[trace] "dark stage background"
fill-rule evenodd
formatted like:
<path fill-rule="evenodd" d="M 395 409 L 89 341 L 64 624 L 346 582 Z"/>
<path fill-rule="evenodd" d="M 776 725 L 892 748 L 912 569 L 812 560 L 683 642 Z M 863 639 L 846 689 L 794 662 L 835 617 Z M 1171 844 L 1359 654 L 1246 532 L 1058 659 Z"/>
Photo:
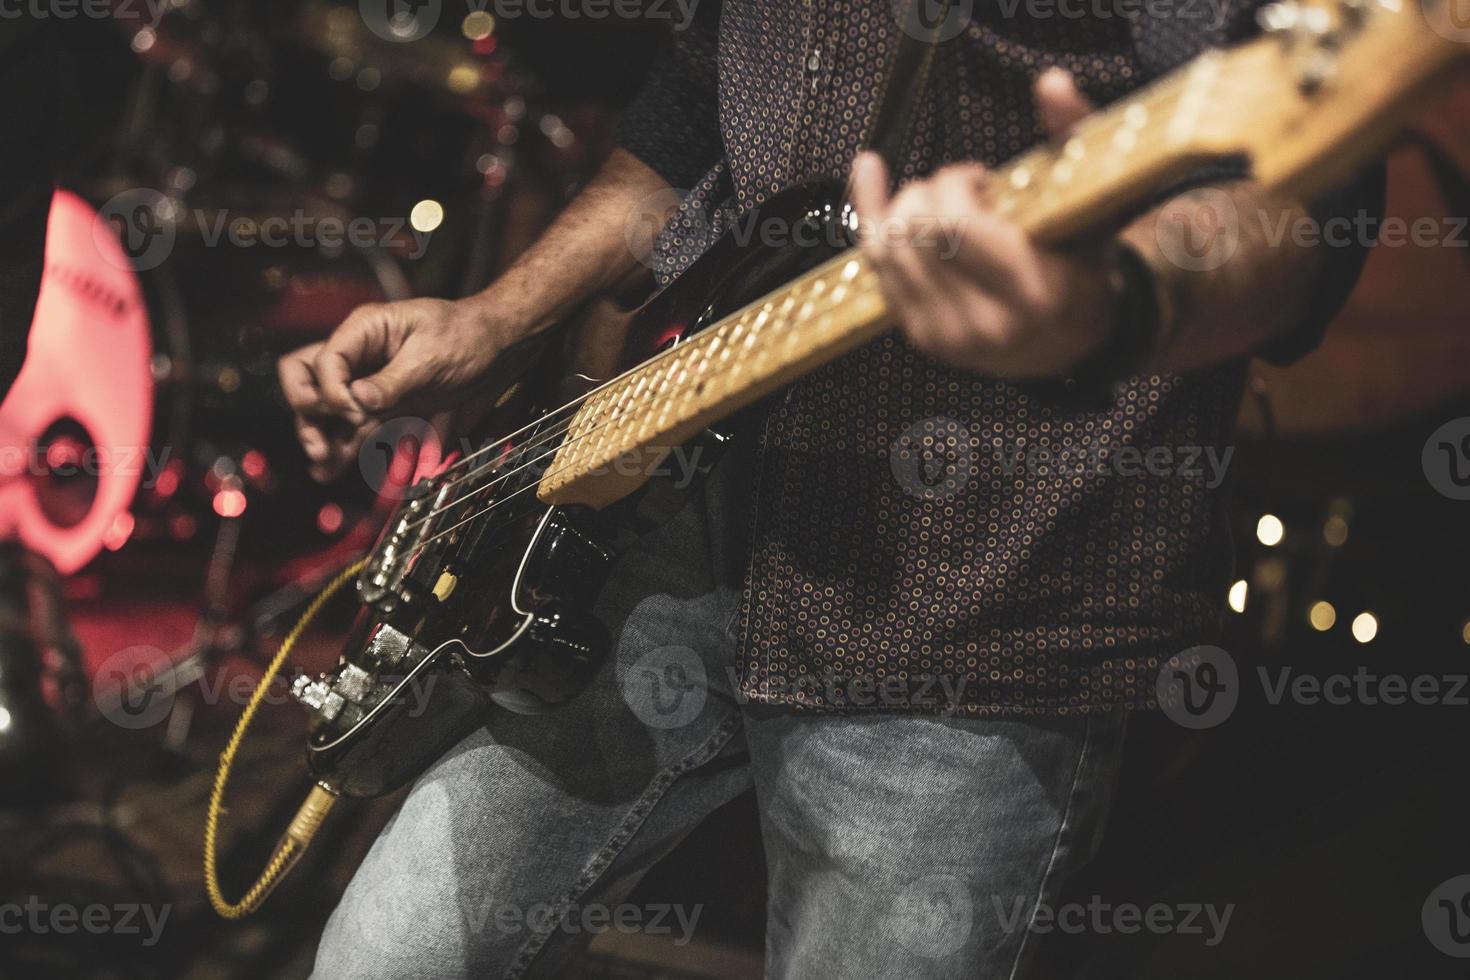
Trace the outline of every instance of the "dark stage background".
<path fill-rule="evenodd" d="M 200 860 L 203 813 L 217 758 L 254 679 L 317 587 L 372 540 L 386 513 L 375 488 L 357 472 L 323 488 L 310 483 L 273 375 L 278 354 L 326 333 L 359 302 L 417 295 L 454 297 L 478 289 L 527 243 L 607 153 L 616 116 L 665 36 L 659 18 L 441 18 L 429 37 L 404 45 L 373 34 L 355 5 L 181 0 L 159 10 L 55 21 L 61 186 L 27 370 L 0 410 L 0 444 L 10 451 L 0 485 L 0 524 L 12 542 L 0 555 L 0 906 L 142 906 L 166 916 L 156 937 L 123 930 L 0 930 L 0 977 L 305 977 L 322 924 L 397 797 L 338 812 L 329 832 L 257 916 L 233 924 L 215 918 L 204 896 Z M 1223 723 L 1195 731 L 1158 716 L 1132 724 L 1122 789 L 1098 860 L 1068 891 L 1076 903 L 1234 905 L 1230 929 L 1216 946 L 1196 935 L 1090 929 L 1046 938 L 1047 975 L 1098 978 L 1426 978 L 1470 976 L 1470 963 L 1434 944 L 1432 893 L 1470 869 L 1464 680 L 1470 670 L 1470 426 L 1470 86 L 1430 104 L 1390 156 L 1389 217 L 1433 222 L 1430 241 L 1376 248 L 1360 287 L 1320 349 L 1289 369 L 1255 366 L 1231 460 L 1238 572 L 1223 646 L 1243 680 L 1237 708 Z M 761 968 L 764 877 L 753 799 L 721 812 L 639 885 L 634 901 L 703 907 L 694 942 L 610 930 L 595 938 L 575 977 L 757 977 Z M 302 712 L 277 689 L 237 764 L 223 842 L 225 893 L 235 895 L 252 877 L 305 790 Z M 1425 704 L 1372 704 L 1359 686 L 1340 703 L 1273 702 L 1267 683 L 1285 670 L 1308 678 L 1430 679 L 1441 694 Z M 364 243 L 240 246 L 219 238 L 222 220 L 366 221 Z M 295 666 L 322 671 L 333 661 L 352 610 L 337 601 L 306 635 Z M 137 466 L 86 467 L 86 452 L 99 444 L 136 448 Z M 99 226 L 117 234 L 116 264 L 85 246 Z"/>

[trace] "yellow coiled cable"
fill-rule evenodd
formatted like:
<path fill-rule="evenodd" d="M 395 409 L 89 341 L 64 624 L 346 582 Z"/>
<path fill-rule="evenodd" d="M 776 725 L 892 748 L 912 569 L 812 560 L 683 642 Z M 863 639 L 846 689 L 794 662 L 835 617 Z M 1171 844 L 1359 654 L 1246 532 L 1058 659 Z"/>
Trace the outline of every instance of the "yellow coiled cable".
<path fill-rule="evenodd" d="M 237 903 L 232 904 L 225 899 L 219 885 L 216 862 L 217 834 L 223 796 L 238 748 L 264 696 L 302 634 L 330 598 L 357 575 L 367 561 L 363 558 L 340 572 L 314 599 L 282 642 L 254 691 L 221 755 L 208 806 L 204 831 L 204 868 L 206 889 L 213 909 L 224 919 L 237 919 L 254 912 L 305 851 L 338 797 L 319 783 L 306 798 L 258 879 Z"/>

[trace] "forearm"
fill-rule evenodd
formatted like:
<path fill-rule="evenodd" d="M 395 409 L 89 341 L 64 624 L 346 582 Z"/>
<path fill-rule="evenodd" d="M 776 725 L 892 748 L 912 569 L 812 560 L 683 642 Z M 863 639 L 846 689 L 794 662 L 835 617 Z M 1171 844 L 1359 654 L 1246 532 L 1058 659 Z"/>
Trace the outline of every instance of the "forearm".
<path fill-rule="evenodd" d="M 1126 228 L 1121 237 L 1142 255 L 1157 276 L 1170 325 L 1149 370 L 1165 373 L 1189 371 L 1248 356 L 1295 326 L 1306 314 L 1313 284 L 1325 259 L 1326 243 L 1308 247 L 1295 235 L 1284 233 L 1309 214 L 1300 202 L 1268 194 L 1250 182 L 1191 191 L 1151 211 Z"/>
<path fill-rule="evenodd" d="M 568 205 L 541 236 L 504 274 L 480 293 L 464 301 L 482 310 L 504 346 L 549 328 L 595 294 L 614 286 L 635 270 L 642 257 L 648 254 L 653 236 L 671 212 L 673 199 L 664 180 L 635 156 L 616 148 L 595 177 Z"/>

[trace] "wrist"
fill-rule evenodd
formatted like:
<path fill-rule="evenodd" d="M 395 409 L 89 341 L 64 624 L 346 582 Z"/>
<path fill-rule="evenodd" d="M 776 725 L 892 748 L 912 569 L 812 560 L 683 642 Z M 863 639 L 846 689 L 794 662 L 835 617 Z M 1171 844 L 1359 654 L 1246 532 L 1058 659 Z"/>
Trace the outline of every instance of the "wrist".
<path fill-rule="evenodd" d="M 462 314 L 473 326 L 474 331 L 484 338 L 485 343 L 495 350 L 502 350 L 538 332 L 545 327 L 523 309 L 525 303 L 497 281 L 481 292 L 456 301 Z"/>
<path fill-rule="evenodd" d="M 1068 388 L 1108 401 L 1122 381 L 1157 366 L 1173 335 L 1174 315 L 1171 298 L 1159 277 L 1141 253 L 1129 244 L 1120 241 L 1110 244 L 1105 253 L 1104 262 L 1108 299 L 1103 305 L 1107 327 L 1102 340 L 1072 367 L 1066 383 Z"/>

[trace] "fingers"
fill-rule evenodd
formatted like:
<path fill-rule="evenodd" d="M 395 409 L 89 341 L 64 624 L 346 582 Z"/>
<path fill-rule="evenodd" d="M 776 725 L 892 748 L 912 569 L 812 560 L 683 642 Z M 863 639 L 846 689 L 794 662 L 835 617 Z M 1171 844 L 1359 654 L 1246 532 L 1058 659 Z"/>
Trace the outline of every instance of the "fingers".
<path fill-rule="evenodd" d="M 373 419 L 369 419 L 354 427 L 340 426 L 332 430 L 335 437 L 328 436 L 323 439 L 320 455 L 314 456 L 308 448 L 309 463 L 307 472 L 315 480 L 324 483 L 335 478 L 356 459 L 364 440 L 380 423 Z"/>
<path fill-rule="evenodd" d="M 309 463 L 308 472 L 316 480 L 324 482 L 335 477 L 355 454 L 365 434 L 376 422 L 353 401 L 343 399 L 343 371 L 352 372 L 354 363 L 372 355 L 370 347 L 359 342 L 363 330 L 362 317 L 366 310 L 358 310 L 328 341 L 311 344 L 281 358 L 278 363 L 278 377 L 284 397 L 294 414 L 295 432 Z"/>
<path fill-rule="evenodd" d="M 295 415 L 295 425 L 298 438 L 309 459 L 317 461 L 325 458 L 328 452 L 329 437 L 320 421 L 327 413 L 312 365 L 323 344 L 318 343 L 310 345 L 281 358 L 278 364 L 278 377 L 284 397 Z"/>
<path fill-rule="evenodd" d="M 401 314 L 393 305 L 372 304 L 357 308 L 333 333 L 318 353 L 313 365 L 323 399 L 335 415 L 353 425 L 361 424 L 368 413 L 387 406 L 383 404 L 364 405 L 354 393 L 354 382 L 388 363 L 396 353 L 393 332 L 394 318 Z"/>
<path fill-rule="evenodd" d="M 935 186 L 932 181 L 917 181 L 906 186 L 893 201 L 865 241 L 864 247 L 885 294 L 907 329 L 912 341 L 922 349 L 931 351 L 948 346 L 964 329 L 961 307 L 954 294 L 953 284 L 943 266 L 942 252 L 932 234 L 937 226 Z"/>
<path fill-rule="evenodd" d="M 1071 74 L 1060 68 L 1053 68 L 1041 73 L 1034 86 L 1034 96 L 1040 116 L 1049 135 L 1055 138 L 1063 136 L 1078 122 L 1093 111 L 1093 107 L 1079 91 Z"/>
<path fill-rule="evenodd" d="M 380 413 L 397 408 L 403 408 L 405 400 L 414 392 L 424 387 L 430 381 L 435 361 L 427 356 L 420 357 L 414 356 L 422 345 L 409 338 L 395 356 L 374 373 L 354 381 L 350 384 L 350 392 L 353 402 L 369 413 Z"/>
<path fill-rule="evenodd" d="M 851 178 L 851 200 L 859 220 L 859 233 L 866 241 L 872 237 L 872 232 L 882 220 L 888 208 L 889 198 L 887 168 L 879 155 L 871 151 L 864 151 L 854 160 Z"/>
<path fill-rule="evenodd" d="M 321 401 L 312 364 L 323 343 L 314 343 L 284 356 L 278 362 L 278 379 L 287 402 L 296 413 L 303 414 L 313 413 L 320 410 Z"/>

